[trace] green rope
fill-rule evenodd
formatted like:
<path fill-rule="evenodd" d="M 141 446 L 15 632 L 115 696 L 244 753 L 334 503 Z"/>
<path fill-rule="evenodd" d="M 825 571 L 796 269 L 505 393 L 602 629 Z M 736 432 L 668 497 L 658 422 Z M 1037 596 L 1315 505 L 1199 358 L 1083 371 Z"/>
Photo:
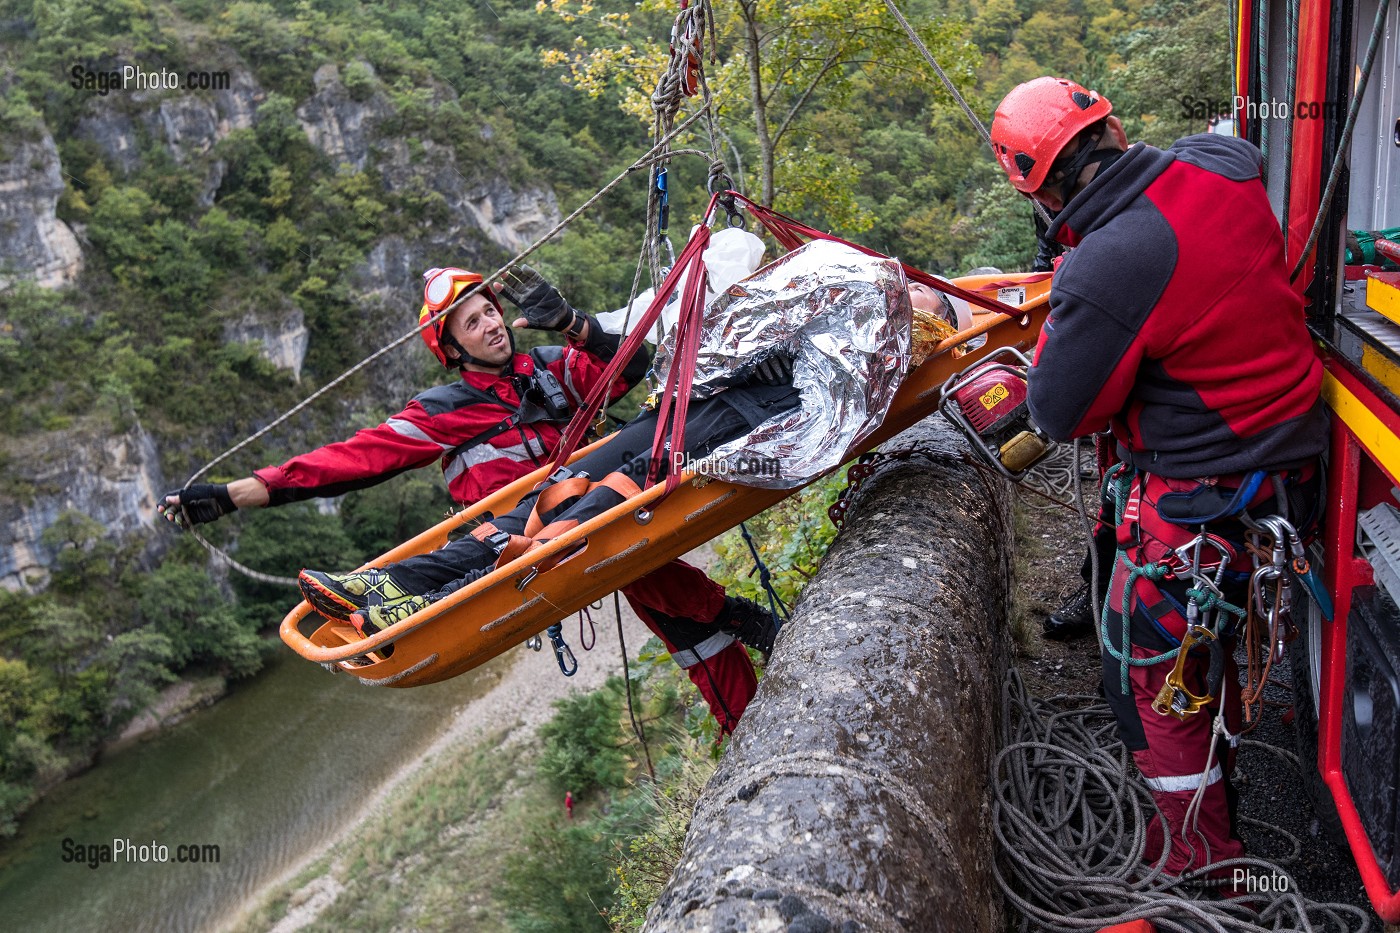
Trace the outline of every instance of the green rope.
<path fill-rule="evenodd" d="M 1129 667 L 1144 667 L 1175 660 L 1180 652 L 1180 646 L 1162 653 L 1143 657 L 1134 657 L 1131 653 L 1131 596 L 1136 580 L 1144 578 L 1156 583 L 1169 576 L 1170 568 L 1162 563 L 1138 565 L 1133 563 L 1124 550 L 1120 549 L 1116 553 L 1116 561 L 1130 570 L 1122 594 L 1120 650 L 1110 641 L 1108 631 L 1109 608 L 1106 600 L 1102 611 L 1099 626 L 1100 642 L 1105 652 L 1120 663 L 1121 689 L 1125 695 L 1130 692 Z M 1103 476 L 1115 504 L 1115 526 L 1121 526 L 1133 475 L 1121 463 Z M 1246 610 L 1225 600 L 1213 590 L 1192 587 L 1186 591 L 1187 598 L 1194 600 L 1202 612 L 1217 610 L 1242 618 Z M 1218 635 L 1220 626 L 1215 628 Z"/>
<path fill-rule="evenodd" d="M 1116 648 L 1110 640 L 1108 633 L 1108 605 L 1106 600 L 1100 623 L 1100 641 L 1105 652 L 1120 663 L 1121 691 L 1126 695 L 1130 693 L 1129 666 L 1143 667 L 1174 660 L 1180 651 L 1179 647 L 1164 653 L 1141 658 L 1132 656 L 1130 631 L 1131 617 L 1131 593 L 1137 579 L 1146 578 L 1155 582 L 1167 577 L 1168 568 L 1161 564 L 1134 565 L 1121 548 L 1117 553 L 1116 559 L 1131 570 L 1123 588 L 1121 619 L 1121 635 L 1119 644 L 1124 645 L 1122 649 Z"/>

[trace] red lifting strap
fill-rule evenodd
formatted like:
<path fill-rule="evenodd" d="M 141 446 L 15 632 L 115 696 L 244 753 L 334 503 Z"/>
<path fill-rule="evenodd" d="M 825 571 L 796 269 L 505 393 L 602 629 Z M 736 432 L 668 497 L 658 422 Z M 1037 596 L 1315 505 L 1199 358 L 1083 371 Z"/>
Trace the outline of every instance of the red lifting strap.
<path fill-rule="evenodd" d="M 697 227 L 636 326 L 623 340 L 595 387 L 573 418 L 551 463 L 551 473 L 561 467 L 577 449 L 617 377 L 639 348 L 646 334 L 655 323 L 688 269 L 694 268 L 686 293 L 682 298 L 681 321 L 685 321 L 688 315 L 687 301 L 702 308 L 705 282 L 703 253 L 709 242 L 710 232 L 707 224 L 703 223 Z M 679 339 L 658 425 L 658 432 L 663 432 L 673 386 L 679 389 L 680 370 L 685 368 Z M 696 346 L 689 355 L 689 372 L 684 381 L 684 401 L 678 406 L 682 417 L 680 424 L 683 439 L 683 417 L 689 401 L 690 377 L 693 373 L 695 352 L 698 347 L 698 325 L 695 336 Z M 706 217 L 713 209 L 716 199 L 712 197 Z M 698 323 L 699 311 L 691 310 Z"/>
<path fill-rule="evenodd" d="M 790 252 L 812 239 L 823 239 L 843 244 L 872 257 L 887 258 L 884 254 L 806 225 L 773 210 L 761 206 L 735 191 L 722 191 L 712 196 L 702 223 L 698 225 L 636 327 L 625 338 L 594 389 L 570 423 L 551 464 L 551 472 L 562 466 L 578 447 L 617 376 L 639 347 L 646 333 L 653 326 L 687 271 L 691 272 L 681 299 L 680 316 L 673 343 L 674 354 L 666 385 L 659 401 L 659 413 L 646 486 L 654 485 L 666 448 L 667 427 L 669 419 L 671 467 L 676 467 L 684 450 L 684 435 L 701 329 L 707 278 L 703 254 L 710 241 L 709 222 L 720 199 L 738 201 Z M 907 278 L 986 309 L 1012 317 L 1022 313 L 1017 308 L 941 280 L 921 270 L 901 263 Z M 679 481 L 679 469 L 668 469 L 665 494 L 669 495 Z"/>
<path fill-rule="evenodd" d="M 743 204 L 750 214 L 757 218 L 774 237 L 789 250 L 798 249 L 806 240 L 823 239 L 843 244 L 875 258 L 889 258 L 882 253 L 808 226 L 773 210 L 758 205 L 737 192 L 727 191 L 722 193 L 722 197 L 732 197 Z M 1020 316 L 1020 309 L 943 281 L 917 268 L 901 263 L 908 279 L 922 283 L 941 292 L 958 297 L 976 306 L 1013 317 Z"/>
<path fill-rule="evenodd" d="M 659 404 L 657 425 L 646 483 L 648 488 L 656 482 L 658 470 L 667 451 L 665 443 L 668 415 L 671 421 L 669 454 L 670 459 L 663 499 L 671 493 L 679 482 L 679 462 L 684 451 L 685 426 L 699 345 L 705 301 L 707 273 L 702 253 L 710 240 L 709 227 L 703 222 L 692 235 L 691 245 L 699 243 L 699 248 L 687 263 L 691 271 L 681 301 L 678 324 L 673 342 L 674 354 L 666 385 Z"/>

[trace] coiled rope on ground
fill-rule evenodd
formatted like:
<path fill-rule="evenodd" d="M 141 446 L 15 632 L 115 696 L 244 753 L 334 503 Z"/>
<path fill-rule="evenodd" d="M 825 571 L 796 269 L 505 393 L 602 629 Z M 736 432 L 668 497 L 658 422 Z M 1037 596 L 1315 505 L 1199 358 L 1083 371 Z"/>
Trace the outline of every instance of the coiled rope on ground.
<path fill-rule="evenodd" d="M 1050 502 L 1042 504 L 1028 499 L 1027 504 L 1034 508 L 1043 509 L 1072 506 L 1075 501 L 1077 481 L 1097 475 L 1097 460 L 1094 444 L 1077 442 L 1059 444 L 1046 458 L 1033 466 L 1021 480 L 1021 485 L 1039 494 Z"/>
<path fill-rule="evenodd" d="M 1367 931 L 1372 927 L 1367 913 L 1352 905 L 1314 902 L 1298 894 L 1298 885 L 1285 868 L 1298 860 L 1299 843 L 1291 834 L 1262 820 L 1241 820 L 1284 841 L 1292 851 L 1275 861 L 1250 857 L 1214 863 L 1211 870 L 1239 868 L 1273 881 L 1269 893 L 1247 898 L 1211 900 L 1202 869 L 1179 878 L 1164 875 L 1167 853 L 1147 853 L 1146 828 L 1156 809 L 1145 786 L 1130 774 L 1128 752 L 1117 737 L 1112 711 L 1099 696 L 1032 697 L 1014 670 L 1003 688 L 1002 748 L 993 766 L 993 824 L 1000 855 L 994 874 L 1010 905 L 1021 915 L 1020 929 L 1074 933 L 1147 918 L 1162 933 L 1198 931 Z M 1295 756 L 1263 743 L 1246 741 L 1243 749 L 1277 755 L 1298 766 Z"/>

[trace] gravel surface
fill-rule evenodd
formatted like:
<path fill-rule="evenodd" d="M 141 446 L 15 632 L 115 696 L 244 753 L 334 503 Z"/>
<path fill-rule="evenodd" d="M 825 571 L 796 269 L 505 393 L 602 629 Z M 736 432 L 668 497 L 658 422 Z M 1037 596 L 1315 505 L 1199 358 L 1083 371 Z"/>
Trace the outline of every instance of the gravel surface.
<path fill-rule="evenodd" d="M 1039 621 L 1082 585 L 1078 573 L 1086 546 L 1079 515 L 1023 492 L 1018 588 L 1025 608 L 1023 625 L 1035 628 L 1018 652 L 1017 663 L 1030 689 L 1043 696 L 1098 693 L 1099 656 L 1093 636 L 1061 644 L 1039 638 Z M 1246 743 L 1239 755 L 1236 776 L 1241 793 L 1240 815 L 1274 824 L 1297 839 L 1302 849 L 1297 861 L 1285 867 L 1299 883 L 1302 895 L 1316 901 L 1348 903 L 1370 911 L 1370 906 L 1350 853 L 1334 847 L 1322 833 L 1305 796 L 1296 765 L 1286 757 Z M 1289 665 L 1275 666 L 1266 698 L 1272 701 L 1261 723 L 1248 738 L 1292 754 L 1297 746 L 1294 729 L 1283 721 L 1292 704 Z M 1293 844 L 1278 835 L 1246 824 L 1242 832 L 1249 855 L 1275 859 L 1290 852 Z M 1096 502 L 1096 489 L 1085 487 L 1086 501 Z M 1385 929 L 1373 913 L 1371 931 Z"/>

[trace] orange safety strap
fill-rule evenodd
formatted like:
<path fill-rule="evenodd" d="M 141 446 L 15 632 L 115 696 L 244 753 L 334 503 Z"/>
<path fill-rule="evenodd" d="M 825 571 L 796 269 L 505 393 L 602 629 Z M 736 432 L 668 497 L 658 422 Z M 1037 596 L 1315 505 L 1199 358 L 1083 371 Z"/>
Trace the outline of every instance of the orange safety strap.
<path fill-rule="evenodd" d="M 580 523 L 578 519 L 561 519 L 553 522 L 541 529 L 540 533 L 541 537 L 539 544 L 543 544 L 544 542 L 553 538 L 558 537 L 578 526 Z"/>
<path fill-rule="evenodd" d="M 495 566 L 499 568 L 508 564 L 519 557 L 540 546 L 543 543 L 532 538 L 522 535 L 510 535 L 507 545 L 498 557 Z"/>
<path fill-rule="evenodd" d="M 506 547 L 499 555 L 494 566 L 499 567 L 503 566 L 537 546 L 538 542 L 527 536 L 521 535 L 510 535 Z M 500 530 L 490 521 L 482 523 L 470 532 L 471 536 L 482 542 Z"/>
<path fill-rule="evenodd" d="M 540 493 L 525 526 L 524 533 L 527 537 L 534 538 L 545 524 L 541 516 L 554 510 L 568 499 L 585 495 L 595 484 L 585 475 L 579 475 L 558 482 L 548 487 Z"/>
<path fill-rule="evenodd" d="M 557 483 L 543 491 L 539 496 L 524 529 L 525 537 L 547 540 L 543 535 L 547 528 L 541 515 L 553 510 L 570 498 L 580 497 L 597 488 L 609 488 L 625 500 L 639 493 L 641 489 L 631 478 L 619 472 L 611 472 L 595 483 L 586 476 L 577 476 Z M 559 523 L 555 522 L 547 527 L 552 528 Z"/>

